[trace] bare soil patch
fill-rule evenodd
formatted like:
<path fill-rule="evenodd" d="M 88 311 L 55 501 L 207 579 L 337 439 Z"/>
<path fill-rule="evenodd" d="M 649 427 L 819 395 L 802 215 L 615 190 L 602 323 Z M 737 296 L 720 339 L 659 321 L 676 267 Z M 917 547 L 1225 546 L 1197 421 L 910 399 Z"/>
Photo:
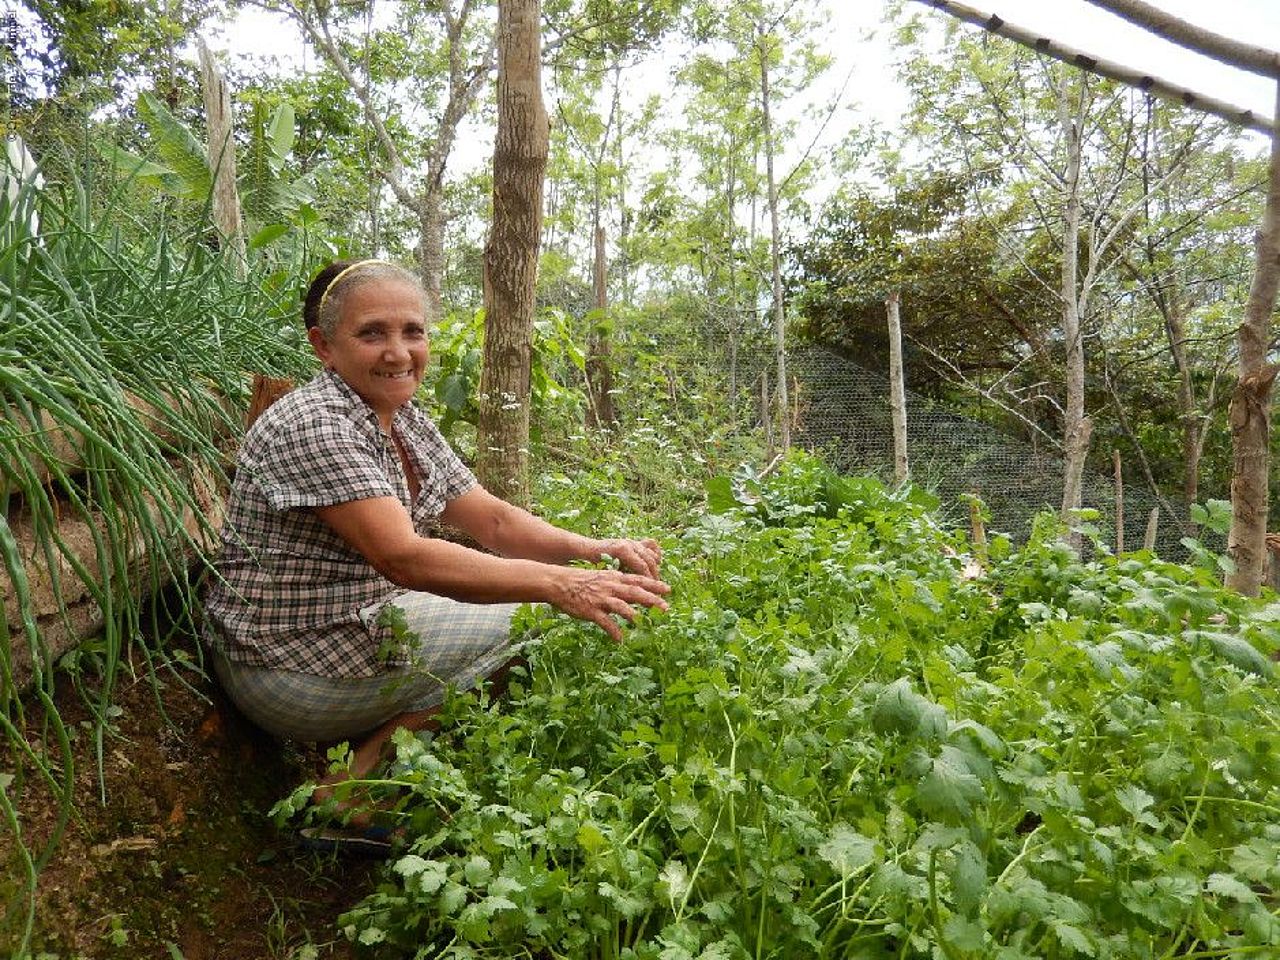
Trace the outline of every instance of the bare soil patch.
<path fill-rule="evenodd" d="M 322 856 L 298 847 L 294 833 L 276 829 L 266 812 L 297 783 L 321 773 L 324 757 L 317 751 L 280 744 L 253 728 L 223 697 L 215 685 L 190 666 L 158 671 L 154 683 L 137 653 L 122 668 L 109 727 L 102 740 L 102 777 L 100 781 L 91 714 L 67 674 L 59 676 L 54 701 L 74 737 L 75 804 L 65 832 L 37 883 L 31 955 L 45 960 L 79 958 L 163 958 L 167 960 L 248 960 L 252 958 L 347 958 L 355 954 L 337 930 L 336 917 L 371 890 L 377 866 L 372 862 Z M 0 956 L 13 956 L 27 918 L 21 856 L 8 825 L 0 830 L 0 893 L 8 907 L 0 923 Z M 22 834 L 28 848 L 37 851 L 56 828 L 59 808 L 53 791 L 27 765 L 17 795 Z M 52 734 L 41 726 L 39 705 L 27 706 L 27 733 L 32 740 Z M 0 760 L 0 771 L 17 772 L 13 756 Z"/>

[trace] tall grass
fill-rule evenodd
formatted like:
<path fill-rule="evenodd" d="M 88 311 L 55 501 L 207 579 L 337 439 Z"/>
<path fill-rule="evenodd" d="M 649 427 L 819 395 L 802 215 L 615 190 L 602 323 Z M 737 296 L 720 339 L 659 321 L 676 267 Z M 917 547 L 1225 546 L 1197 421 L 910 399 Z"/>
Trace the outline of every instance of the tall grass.
<path fill-rule="evenodd" d="M 282 262 L 251 264 L 244 278 L 211 240 L 206 221 L 182 224 L 161 203 L 140 203 L 133 185 L 98 181 L 90 161 L 81 159 L 67 182 L 21 192 L 11 209 L 0 199 L 0 560 L 10 585 L 0 629 L 0 725 L 10 758 L 0 769 L 0 815 L 14 838 L 6 875 L 21 878 L 0 922 L 0 952 L 23 957 L 32 942 L 36 878 L 57 844 L 73 810 L 73 764 L 68 735 L 53 699 L 55 659 L 37 622 L 36 592 L 54 596 L 57 621 L 70 630 L 72 603 L 85 592 L 103 613 L 99 682 L 81 687 L 95 718 L 94 745 L 101 774 L 103 738 L 115 682 L 130 646 L 140 651 L 150 671 L 164 660 L 162 625 L 146 621 L 144 598 L 176 582 L 177 609 L 169 612 L 179 627 L 192 623 L 188 567 L 213 534 L 207 486 L 224 484 L 228 453 L 238 438 L 250 372 L 300 376 L 310 363 L 302 341 L 279 331 L 297 312 L 299 277 L 306 275 L 306 243 L 295 244 Z M 52 834 L 33 844 L 24 834 L 19 809 L 43 790 L 59 812 Z M 25 651 L 30 690 L 20 692 L 14 650 Z M 89 548 L 69 542 L 69 525 L 89 536 Z M 39 213 L 39 236 L 29 227 L 31 209 Z"/>

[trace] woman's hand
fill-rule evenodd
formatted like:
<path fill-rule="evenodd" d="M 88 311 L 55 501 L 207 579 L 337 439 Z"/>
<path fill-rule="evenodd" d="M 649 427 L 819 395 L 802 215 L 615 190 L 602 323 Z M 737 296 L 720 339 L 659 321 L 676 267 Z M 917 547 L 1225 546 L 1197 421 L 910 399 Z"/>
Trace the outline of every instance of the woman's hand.
<path fill-rule="evenodd" d="M 658 579 L 662 555 L 661 546 L 653 539 L 638 540 L 618 538 L 594 541 L 593 548 L 599 551 L 600 556 L 586 558 L 594 562 L 606 554 L 617 559 L 624 569 L 654 579 Z"/>
<path fill-rule="evenodd" d="M 630 622 L 635 620 L 637 604 L 666 611 L 669 607 L 663 596 L 670 592 L 670 587 L 661 580 L 647 575 L 610 570 L 600 570 L 576 568 L 561 568 L 550 602 L 564 612 L 583 620 L 596 623 L 618 643 L 622 640 L 621 629 L 613 617 L 617 615 Z"/>

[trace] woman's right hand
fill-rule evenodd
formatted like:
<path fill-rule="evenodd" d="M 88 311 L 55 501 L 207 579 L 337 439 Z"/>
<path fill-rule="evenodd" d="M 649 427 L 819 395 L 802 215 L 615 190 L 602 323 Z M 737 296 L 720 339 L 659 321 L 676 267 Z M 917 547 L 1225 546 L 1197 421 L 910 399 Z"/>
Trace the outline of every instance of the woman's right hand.
<path fill-rule="evenodd" d="M 670 592 L 670 586 L 661 580 L 649 576 L 606 569 L 589 569 L 567 567 L 559 569 L 549 601 L 557 608 L 574 617 L 597 624 L 618 643 L 622 641 L 622 632 L 614 617 L 618 616 L 629 622 L 634 620 L 639 605 L 666 611 L 668 606 L 664 596 Z"/>

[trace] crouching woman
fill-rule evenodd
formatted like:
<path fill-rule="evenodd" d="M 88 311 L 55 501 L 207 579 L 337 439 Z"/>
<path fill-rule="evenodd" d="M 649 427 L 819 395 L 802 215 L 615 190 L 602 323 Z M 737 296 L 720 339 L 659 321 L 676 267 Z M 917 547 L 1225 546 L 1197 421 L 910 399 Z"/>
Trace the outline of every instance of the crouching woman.
<path fill-rule="evenodd" d="M 415 275 L 389 262 L 334 262 L 319 273 L 308 290 L 303 311 L 308 338 L 324 368 L 315 378 L 272 404 L 249 429 L 240 448 L 215 578 L 205 605 L 215 670 L 228 696 L 255 723 L 277 736 L 307 741 L 353 741 L 350 776 L 367 776 L 394 730 L 428 726 L 449 685 L 462 689 L 501 674 L 510 657 L 508 645 L 511 616 L 521 602 L 546 602 L 621 639 L 619 622 L 633 619 L 639 606 L 666 609 L 667 585 L 659 578 L 660 550 L 654 540 L 595 540 L 560 529 L 488 493 L 453 452 L 429 417 L 412 400 L 425 372 L 429 349 L 423 292 Z M 427 535 L 436 519 L 462 530 L 492 554 Z M 621 561 L 622 571 L 566 566 L 572 561 L 598 561 L 607 554 Z M 391 624 L 402 617 L 413 642 Z"/>

